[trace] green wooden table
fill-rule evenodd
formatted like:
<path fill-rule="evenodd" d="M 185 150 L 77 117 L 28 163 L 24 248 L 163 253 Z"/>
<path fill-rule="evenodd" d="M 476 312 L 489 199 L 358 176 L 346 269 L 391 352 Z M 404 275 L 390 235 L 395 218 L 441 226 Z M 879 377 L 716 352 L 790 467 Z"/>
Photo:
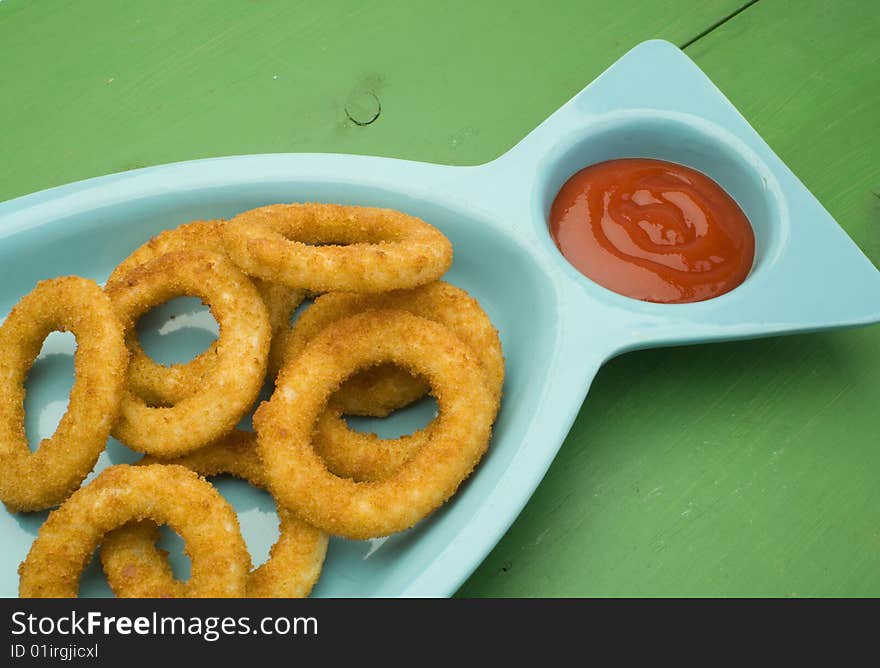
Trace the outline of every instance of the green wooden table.
<path fill-rule="evenodd" d="M 453 164 L 476 164 L 498 156 L 638 41 L 659 36 L 685 48 L 877 265 L 880 254 L 880 7 L 866 0 L 636 0 L 557 2 L 335 2 L 237 1 L 192 2 L 0 0 L 0 200 L 78 179 L 159 163 L 228 154 L 307 151 L 365 153 Z M 603 367 L 557 460 L 520 518 L 460 592 L 464 596 L 644 595 L 880 595 L 880 326 L 861 330 L 627 354 Z"/>

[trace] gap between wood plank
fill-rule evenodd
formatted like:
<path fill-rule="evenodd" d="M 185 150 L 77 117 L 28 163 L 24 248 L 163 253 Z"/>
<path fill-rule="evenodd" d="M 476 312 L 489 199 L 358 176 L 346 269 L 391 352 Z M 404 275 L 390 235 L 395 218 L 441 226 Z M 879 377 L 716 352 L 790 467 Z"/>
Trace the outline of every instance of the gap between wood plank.
<path fill-rule="evenodd" d="M 679 47 L 679 48 L 683 50 L 690 46 L 744 11 L 758 2 L 758 0 L 751 0 L 733 12 L 720 19 Z"/>

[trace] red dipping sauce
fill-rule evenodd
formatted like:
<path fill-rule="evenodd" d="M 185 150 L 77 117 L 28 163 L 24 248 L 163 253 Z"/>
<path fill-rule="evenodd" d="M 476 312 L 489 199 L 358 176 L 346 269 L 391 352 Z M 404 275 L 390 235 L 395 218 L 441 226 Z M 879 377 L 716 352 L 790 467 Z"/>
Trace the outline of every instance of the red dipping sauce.
<path fill-rule="evenodd" d="M 702 301 L 728 292 L 743 282 L 752 267 L 755 247 L 754 234 L 748 219 L 734 200 L 714 181 L 700 172 L 671 162 L 640 158 L 611 160 L 590 166 L 574 174 L 557 194 L 550 211 L 550 233 L 563 255 L 582 273 L 597 283 L 622 295 L 650 302 L 675 303 Z"/>

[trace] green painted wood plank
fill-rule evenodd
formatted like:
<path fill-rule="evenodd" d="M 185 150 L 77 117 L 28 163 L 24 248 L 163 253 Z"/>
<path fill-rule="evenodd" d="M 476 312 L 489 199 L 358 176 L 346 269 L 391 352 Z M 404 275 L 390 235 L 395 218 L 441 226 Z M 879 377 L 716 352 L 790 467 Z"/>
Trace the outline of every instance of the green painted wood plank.
<path fill-rule="evenodd" d="M 376 154 L 455 164 L 485 162 L 504 151 L 634 43 L 657 35 L 681 44 L 742 4 L 742 0 L 710 0 L 695 8 L 688 1 L 555 2 L 552 10 L 540 3 L 479 2 L 311 2 L 219 0 L 182 3 L 175 0 L 78 2 L 59 0 L 48 3 L 7 0 L 0 5 L 0 200 L 90 176 L 153 164 L 209 156 L 267 152 L 310 151 Z M 381 98 L 382 116 L 365 128 L 350 122 L 343 109 L 369 91 Z"/>
<path fill-rule="evenodd" d="M 877 408 L 880 403 L 880 328 L 730 344 L 640 352 L 614 360 L 602 370 L 559 457 L 520 519 L 460 593 L 467 596 L 486 595 L 880 595 L 880 447 Z M 880 19 L 875 3 L 762 0 L 687 49 L 876 264 L 880 263 L 880 138 L 877 109 L 880 99 Z"/>

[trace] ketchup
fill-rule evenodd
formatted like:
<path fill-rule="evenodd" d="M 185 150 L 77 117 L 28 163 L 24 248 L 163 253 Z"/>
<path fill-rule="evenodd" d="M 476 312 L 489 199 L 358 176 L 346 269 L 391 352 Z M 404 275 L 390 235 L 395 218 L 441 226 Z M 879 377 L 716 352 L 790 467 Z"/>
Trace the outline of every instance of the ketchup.
<path fill-rule="evenodd" d="M 675 303 L 702 301 L 728 292 L 743 282 L 752 267 L 755 245 L 753 229 L 741 208 L 716 182 L 700 172 L 678 164 L 659 160 L 638 158 L 612 160 L 592 165 L 574 174 L 557 194 L 550 211 L 550 232 L 557 246 L 570 263 L 595 282 L 622 295 L 650 302 Z"/>

